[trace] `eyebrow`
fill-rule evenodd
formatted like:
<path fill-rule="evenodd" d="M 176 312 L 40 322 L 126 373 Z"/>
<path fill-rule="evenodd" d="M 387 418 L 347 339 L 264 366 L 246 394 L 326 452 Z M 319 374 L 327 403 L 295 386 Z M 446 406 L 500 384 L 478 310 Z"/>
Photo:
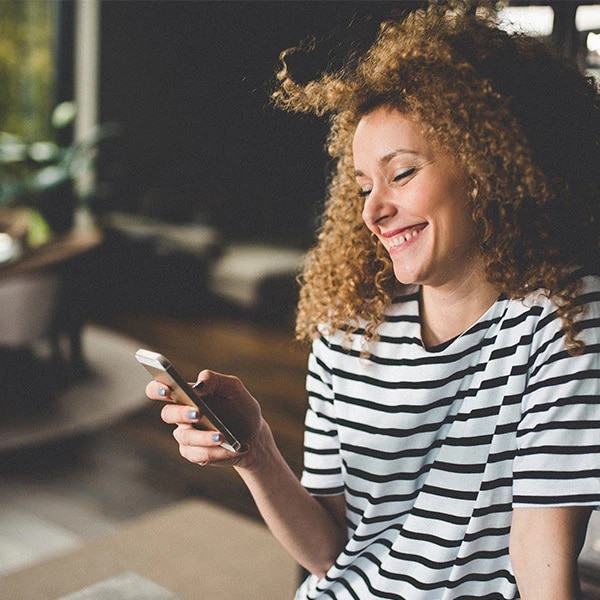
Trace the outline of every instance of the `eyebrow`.
<path fill-rule="evenodd" d="M 389 153 L 381 157 L 377 162 L 381 165 L 385 165 L 389 163 L 392 159 L 399 155 L 406 154 L 418 155 L 417 151 L 406 149 L 400 148 Z M 355 177 L 364 176 L 366 175 L 363 172 L 359 170 L 355 170 Z"/>

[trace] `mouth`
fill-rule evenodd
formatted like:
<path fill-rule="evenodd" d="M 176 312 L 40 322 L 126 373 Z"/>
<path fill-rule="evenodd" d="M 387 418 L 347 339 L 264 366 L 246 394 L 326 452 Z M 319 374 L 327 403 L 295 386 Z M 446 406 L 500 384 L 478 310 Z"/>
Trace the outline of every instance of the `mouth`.
<path fill-rule="evenodd" d="M 388 233 L 383 236 L 387 241 L 388 252 L 404 246 L 415 239 L 428 225 L 426 222 L 425 223 L 421 223 Z"/>

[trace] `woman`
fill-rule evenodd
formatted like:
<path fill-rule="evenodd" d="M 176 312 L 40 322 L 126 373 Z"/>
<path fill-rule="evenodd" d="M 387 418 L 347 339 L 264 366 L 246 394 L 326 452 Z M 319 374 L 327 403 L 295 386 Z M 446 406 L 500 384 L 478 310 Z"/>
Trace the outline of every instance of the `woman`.
<path fill-rule="evenodd" d="M 304 269 L 297 324 L 298 337 L 312 340 L 307 386 L 309 394 L 305 440 L 305 465 L 301 484 L 283 461 L 257 403 L 237 378 L 203 370 L 198 376 L 203 392 L 223 395 L 244 419 L 248 445 L 244 453 L 233 455 L 220 447 L 220 436 L 192 428 L 197 414 L 167 403 L 161 417 L 174 425 L 182 456 L 195 463 L 232 464 L 247 485 L 272 532 L 309 573 L 296 598 L 398 598 L 426 600 L 469 598 L 571 600 L 578 597 L 577 559 L 592 509 L 600 505 L 600 277 L 600 122 L 598 92 L 593 83 L 531 38 L 509 35 L 496 28 L 489 17 L 457 5 L 450 10 L 437 5 L 384 25 L 371 49 L 341 71 L 300 86 L 292 77 L 285 54 L 275 101 L 287 109 L 331 116 L 330 154 L 337 160 L 322 228 Z M 146 391 L 151 398 L 168 399 L 168 390 L 152 383 Z"/>

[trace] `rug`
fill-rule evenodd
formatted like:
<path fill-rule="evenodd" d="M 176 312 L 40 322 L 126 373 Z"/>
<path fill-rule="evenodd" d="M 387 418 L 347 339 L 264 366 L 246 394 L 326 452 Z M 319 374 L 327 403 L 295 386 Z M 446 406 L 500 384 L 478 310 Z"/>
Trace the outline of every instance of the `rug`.
<path fill-rule="evenodd" d="M 56 441 L 68 437 L 75 436 L 104 427 L 134 411 L 139 409 L 149 402 L 144 393 L 149 377 L 133 357 L 140 344 L 132 339 L 93 325 L 87 325 L 82 334 L 83 354 L 87 362 L 88 372 L 76 380 L 71 382 L 52 399 L 50 405 L 39 411 L 33 410 L 30 415 L 22 415 L 17 419 L 4 419 L 0 421 L 0 451 L 13 450 Z M 9 404 L 12 398 L 2 397 L 0 401 Z M 47 398 L 39 398 L 40 403 L 46 402 Z"/>

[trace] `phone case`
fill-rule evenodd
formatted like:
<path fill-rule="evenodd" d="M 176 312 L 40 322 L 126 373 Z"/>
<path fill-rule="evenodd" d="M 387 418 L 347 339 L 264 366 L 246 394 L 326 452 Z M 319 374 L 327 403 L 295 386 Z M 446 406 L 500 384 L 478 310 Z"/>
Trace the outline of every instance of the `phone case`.
<path fill-rule="evenodd" d="M 199 396 L 176 370 L 167 358 L 158 353 L 143 349 L 139 349 L 134 356 L 138 362 L 144 366 L 154 379 L 168 386 L 171 391 L 171 396 L 176 403 L 192 406 L 199 409 L 202 418 L 194 425 L 201 429 L 218 431 L 224 436 L 224 442 L 220 445 L 229 450 L 235 452 L 239 451 L 242 445 L 229 428 L 207 403 L 203 397 Z"/>

